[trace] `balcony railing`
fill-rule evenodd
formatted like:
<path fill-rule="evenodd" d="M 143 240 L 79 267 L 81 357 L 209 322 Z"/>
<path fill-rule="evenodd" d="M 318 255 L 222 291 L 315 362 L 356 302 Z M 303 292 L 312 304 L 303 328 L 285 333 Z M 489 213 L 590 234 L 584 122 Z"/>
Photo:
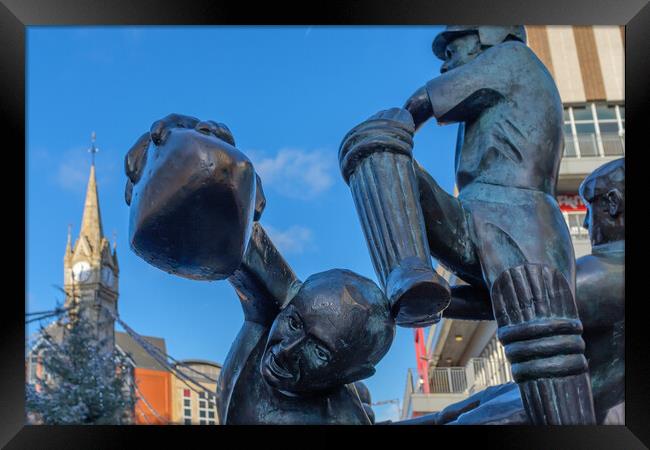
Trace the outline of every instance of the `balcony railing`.
<path fill-rule="evenodd" d="M 576 143 L 572 135 L 565 135 L 565 140 L 564 157 L 568 158 L 614 156 L 623 156 L 625 152 L 624 147 L 625 141 L 624 136 L 620 136 L 615 133 L 605 133 L 600 135 L 600 141 L 602 145 L 602 154 L 599 147 L 597 135 L 593 133 L 587 134 L 579 134 L 577 136 L 577 142 L 580 149 L 576 148 Z"/>
<path fill-rule="evenodd" d="M 488 387 L 505 383 L 512 381 L 509 367 L 488 358 L 472 358 L 465 367 L 452 367 L 434 368 L 430 373 L 430 391 L 433 394 L 462 393 L 472 394 Z M 421 386 L 415 386 L 415 392 L 422 392 Z"/>

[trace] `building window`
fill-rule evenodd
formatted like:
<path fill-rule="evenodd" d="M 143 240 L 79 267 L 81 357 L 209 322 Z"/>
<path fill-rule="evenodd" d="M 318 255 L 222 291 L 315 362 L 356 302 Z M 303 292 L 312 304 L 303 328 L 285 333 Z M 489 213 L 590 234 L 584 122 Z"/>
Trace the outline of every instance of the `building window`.
<path fill-rule="evenodd" d="M 206 394 L 201 392 L 200 397 L 208 400 L 199 400 L 199 418 L 208 418 L 207 424 L 214 425 L 216 424 L 215 420 L 216 414 L 215 398 L 214 394 L 210 393 Z"/>
<path fill-rule="evenodd" d="M 564 108 L 564 130 L 565 144 L 564 157 L 585 157 L 620 156 L 624 155 L 625 136 L 625 109 L 623 105 L 603 103 L 587 103 L 587 104 L 568 106 Z"/>
<path fill-rule="evenodd" d="M 192 413 L 191 402 L 192 404 L 191 398 L 184 398 L 183 401 L 183 420 L 184 424 L 191 424 L 192 422 Z M 184 389 L 183 394 L 184 397 L 189 397 L 189 389 Z"/>

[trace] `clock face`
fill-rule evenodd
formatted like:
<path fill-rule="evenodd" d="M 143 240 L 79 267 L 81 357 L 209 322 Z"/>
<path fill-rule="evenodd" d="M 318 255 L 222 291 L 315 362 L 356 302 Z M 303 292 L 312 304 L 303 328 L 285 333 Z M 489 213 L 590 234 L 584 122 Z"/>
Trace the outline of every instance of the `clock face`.
<path fill-rule="evenodd" d="M 84 282 L 82 281 L 86 281 L 90 278 L 91 272 L 91 268 L 89 263 L 85 261 L 80 261 L 75 264 L 72 269 L 73 273 L 74 280 Z"/>
<path fill-rule="evenodd" d="M 112 270 L 108 267 L 103 267 L 102 270 L 102 281 L 105 285 L 109 286 L 113 286 L 114 275 Z"/>

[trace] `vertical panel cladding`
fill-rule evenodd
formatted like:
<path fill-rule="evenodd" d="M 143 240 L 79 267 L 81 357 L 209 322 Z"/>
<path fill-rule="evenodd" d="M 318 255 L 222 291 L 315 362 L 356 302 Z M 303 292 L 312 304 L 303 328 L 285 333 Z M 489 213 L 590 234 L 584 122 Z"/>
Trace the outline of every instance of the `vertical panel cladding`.
<path fill-rule="evenodd" d="M 580 70 L 580 64 L 578 58 L 575 39 L 573 35 L 573 31 L 571 26 L 546 26 L 549 44 L 549 48 L 553 64 L 555 81 L 557 85 L 563 103 L 580 103 L 586 101 L 585 92 L 582 77 L 579 76 Z"/>
<path fill-rule="evenodd" d="M 624 28 L 615 26 L 593 26 L 593 32 L 605 90 L 606 100 L 611 101 L 624 101 L 624 39 L 617 28 Z"/>
<path fill-rule="evenodd" d="M 549 40 L 548 41 L 547 27 L 542 25 L 542 26 L 526 26 L 528 42 L 529 46 L 543 63 L 555 79 L 553 63 L 551 55 Z"/>
<path fill-rule="evenodd" d="M 574 26 L 574 35 L 579 63 L 580 63 L 580 71 L 585 91 L 586 101 L 597 101 L 606 99 L 606 95 L 600 61 L 594 35 L 594 31 L 592 26 Z"/>

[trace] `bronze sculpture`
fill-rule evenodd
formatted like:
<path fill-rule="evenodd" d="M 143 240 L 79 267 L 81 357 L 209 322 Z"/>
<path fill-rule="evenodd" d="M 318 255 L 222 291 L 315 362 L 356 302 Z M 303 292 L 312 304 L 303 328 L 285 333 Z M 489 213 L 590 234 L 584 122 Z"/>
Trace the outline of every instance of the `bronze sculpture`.
<path fill-rule="evenodd" d="M 584 227 L 588 229 L 592 245 L 592 253 L 576 260 L 576 297 L 579 315 L 584 327 L 585 352 L 588 362 L 597 424 L 624 425 L 625 389 L 624 377 L 625 369 L 624 335 L 625 295 L 624 291 L 625 221 L 625 163 L 623 158 L 602 165 L 585 178 L 580 187 L 580 194 L 588 208 Z M 412 424 L 468 424 L 472 425 L 495 424 L 507 424 L 514 425 L 531 423 L 525 413 L 520 394 L 514 382 L 488 388 L 460 402 L 451 405 L 442 411 L 399 423 Z M 464 319 L 477 320 L 489 314 L 486 307 L 481 311 L 465 309 L 461 313 Z"/>
<path fill-rule="evenodd" d="M 588 209 L 584 226 L 588 229 L 592 247 L 592 253 L 577 259 L 576 297 L 580 318 L 584 325 L 585 353 L 589 364 L 597 423 L 624 425 L 625 385 L 624 381 L 625 365 L 625 291 L 625 162 L 623 158 L 603 165 L 590 174 L 581 184 L 579 192 Z"/>
<path fill-rule="evenodd" d="M 351 130 L 342 141 L 339 156 L 344 179 L 349 183 L 379 278 L 387 272 L 381 255 L 391 254 L 391 247 L 408 248 L 421 259 L 423 232 L 420 221 L 401 217 L 412 208 L 422 212 L 430 254 L 471 286 L 462 290 L 451 288 L 451 297 L 467 302 L 489 300 L 499 327 L 498 336 L 504 346 L 531 421 L 536 424 L 591 424 L 595 422 L 592 396 L 580 321 L 575 300 L 575 263 L 570 235 L 554 196 L 563 147 L 562 106 L 554 81 L 542 63 L 525 44 L 524 26 L 450 26 L 433 40 L 433 52 L 444 61 L 439 75 L 409 97 L 404 108 L 381 112 Z M 412 133 L 433 116 L 440 124 L 460 123 L 456 155 L 456 180 L 459 198 L 450 197 L 412 158 Z M 391 299 L 391 286 L 400 286 L 402 291 L 420 290 L 417 283 L 411 283 L 408 264 L 402 272 L 395 270 L 388 275 L 391 282 L 383 285 Z M 439 313 L 450 301 L 449 287 L 430 300 Z M 385 208 L 378 199 L 391 198 L 390 208 Z M 413 266 L 418 275 L 426 271 L 421 264 Z M 428 289 L 422 297 L 433 295 L 437 289 Z M 417 183 L 406 181 L 416 172 Z"/>
<path fill-rule="evenodd" d="M 368 390 L 357 382 L 372 375 L 376 364 L 388 350 L 394 336 L 395 321 L 383 292 L 373 282 L 350 271 L 337 269 L 316 274 L 301 283 L 258 223 L 266 203 L 260 182 L 249 159 L 235 148 L 234 138 L 225 125 L 174 114 L 154 123 L 150 132 L 144 134 L 127 154 L 124 165 L 127 173 L 126 201 L 130 206 L 130 243 L 134 251 L 149 263 L 173 274 L 194 279 L 228 279 L 235 289 L 244 311 L 245 321 L 224 363 L 217 389 L 220 420 L 222 424 L 370 424 L 374 422 Z"/>

